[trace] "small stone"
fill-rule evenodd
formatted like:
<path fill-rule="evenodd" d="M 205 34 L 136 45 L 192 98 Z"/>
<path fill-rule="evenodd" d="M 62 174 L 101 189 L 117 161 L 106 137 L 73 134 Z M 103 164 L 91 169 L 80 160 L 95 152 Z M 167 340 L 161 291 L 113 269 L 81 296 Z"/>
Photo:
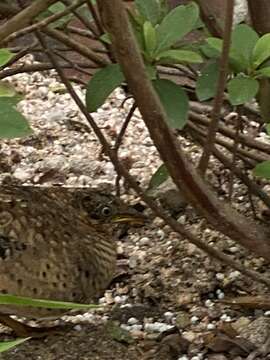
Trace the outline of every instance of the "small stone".
<path fill-rule="evenodd" d="M 14 177 L 23 182 L 25 182 L 25 181 L 30 179 L 31 178 L 33 174 L 31 170 L 30 169 L 26 169 L 18 168 L 14 171 L 13 175 Z"/>
<path fill-rule="evenodd" d="M 225 276 L 223 273 L 216 273 L 216 279 L 219 280 L 224 280 Z"/>
<path fill-rule="evenodd" d="M 251 320 L 246 317 L 242 316 L 233 323 L 232 322 L 232 327 L 239 333 L 251 323 Z"/>
<path fill-rule="evenodd" d="M 132 318 L 129 318 L 127 322 L 129 325 L 133 325 L 138 323 L 138 320 L 134 317 L 130 317 Z"/>
<path fill-rule="evenodd" d="M 139 330 L 132 330 L 131 329 L 130 334 L 133 338 L 140 339 L 140 340 L 144 339 L 145 334 L 144 333 L 143 331 Z"/>
<path fill-rule="evenodd" d="M 164 313 L 164 318 L 165 316 L 166 320 L 170 321 L 173 317 L 175 315 L 170 311 L 168 311 Z"/>
<path fill-rule="evenodd" d="M 166 324 L 164 323 L 156 322 L 154 323 L 146 323 L 144 327 L 145 331 L 150 332 L 160 332 L 160 333 L 168 330 L 174 327 L 171 325 Z"/>
<path fill-rule="evenodd" d="M 142 246 L 147 245 L 150 243 L 150 239 L 148 237 L 144 237 L 139 240 L 139 244 Z"/>
<path fill-rule="evenodd" d="M 190 317 L 188 313 L 184 311 L 180 311 L 182 312 L 178 312 L 176 317 L 175 324 L 179 329 L 185 329 L 190 323 L 191 322 Z"/>
<path fill-rule="evenodd" d="M 192 324 L 196 324 L 199 320 L 200 319 L 196 316 L 192 316 L 190 320 Z"/>
<path fill-rule="evenodd" d="M 214 330 L 216 328 L 215 324 L 211 323 L 207 325 L 207 330 Z"/>

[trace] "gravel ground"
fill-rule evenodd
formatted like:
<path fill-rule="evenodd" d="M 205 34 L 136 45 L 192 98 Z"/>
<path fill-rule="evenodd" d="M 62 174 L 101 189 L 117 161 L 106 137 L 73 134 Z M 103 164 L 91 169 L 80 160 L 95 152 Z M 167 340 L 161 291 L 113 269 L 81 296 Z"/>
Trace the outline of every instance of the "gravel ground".
<path fill-rule="evenodd" d="M 244 359 L 255 346 L 264 342 L 267 335 L 263 329 L 268 327 L 269 313 L 259 310 L 235 309 L 217 302 L 225 296 L 234 296 L 246 294 L 258 294 L 266 291 L 262 286 L 242 277 L 240 273 L 210 259 L 193 245 L 172 231 L 156 218 L 146 227 L 131 231 L 126 239 L 117 241 L 119 273 L 100 301 L 106 307 L 102 313 L 89 313 L 66 317 L 62 320 L 73 324 L 72 330 L 61 335 L 55 335 L 43 340 L 32 340 L 2 355 L 3 359 L 113 359 L 120 359 L 239 360 Z M 87 130 L 87 124 L 52 72 L 42 75 L 38 73 L 17 75 L 12 78 L 12 82 L 25 97 L 18 106 L 29 120 L 34 131 L 33 135 L 25 139 L 2 141 L 0 149 L 2 159 L 0 164 L 3 179 L 9 173 L 24 184 L 47 185 L 60 184 L 64 186 L 97 186 L 103 183 L 114 184 L 116 176 L 113 167 L 104 154 L 93 132 Z M 119 153 L 121 158 L 131 167 L 130 173 L 135 176 L 142 186 L 146 187 L 151 176 L 161 163 L 140 115 L 136 113 L 128 128 L 127 133 Z M 208 227 L 205 221 L 199 218 L 193 210 L 187 207 L 178 220 L 207 242 L 249 266 L 262 272 L 268 271 L 262 259 L 252 257 L 238 245 Z M 127 99 L 123 107 L 124 93 L 117 89 L 103 107 L 92 115 L 110 141 L 114 142 L 132 101 Z M 213 162 L 209 176 L 214 187 L 218 190 L 227 188 L 228 173 Z M 246 204 L 247 195 L 241 184 L 235 183 L 234 206 L 249 217 L 250 213 Z M 198 159 L 199 149 L 183 138 L 181 143 L 193 162 Z M 123 199 L 136 202 L 136 196 L 127 188 Z M 215 340 L 221 341 L 223 348 L 217 352 Z M 83 99 L 84 91 L 78 85 L 76 89 Z M 234 337 L 236 333 L 241 335 L 244 345 Z M 261 338 L 253 340 L 254 333 L 259 333 Z"/>

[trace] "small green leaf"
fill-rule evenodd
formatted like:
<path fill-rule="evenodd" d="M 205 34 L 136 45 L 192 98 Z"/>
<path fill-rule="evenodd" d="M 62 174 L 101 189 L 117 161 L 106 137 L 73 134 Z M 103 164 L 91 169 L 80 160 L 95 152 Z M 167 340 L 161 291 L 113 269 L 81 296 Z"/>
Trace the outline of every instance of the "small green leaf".
<path fill-rule="evenodd" d="M 111 44 L 111 42 L 110 35 L 107 33 L 103 33 L 105 34 L 102 34 L 99 38 L 101 41 L 107 44 Z"/>
<path fill-rule="evenodd" d="M 201 63 L 203 60 L 201 56 L 197 53 L 193 51 L 184 50 L 180 50 L 176 49 L 177 50 L 169 50 L 159 53 L 156 59 L 159 63 L 166 64 L 186 63 Z"/>
<path fill-rule="evenodd" d="M 169 80 L 165 79 L 158 79 L 153 81 L 153 85 L 158 94 L 167 116 L 168 124 L 171 128 L 181 129 L 185 126 L 187 119 L 188 115 L 189 101 L 187 96 L 184 90 L 180 86 Z"/>
<path fill-rule="evenodd" d="M 268 160 L 256 165 L 256 166 L 253 170 L 254 175 L 260 177 L 268 179 L 270 179 L 270 160 Z"/>
<path fill-rule="evenodd" d="M 16 95 L 16 91 L 13 85 L 8 82 L 1 80 L 0 81 L 0 97 L 12 97 Z"/>
<path fill-rule="evenodd" d="M 237 61 L 237 66 L 243 70 L 248 69 L 251 64 L 251 60 L 252 52 L 259 38 L 258 34 L 249 26 L 245 24 L 240 24 L 235 27 L 232 33 L 231 47 L 230 56 L 236 63 Z"/>
<path fill-rule="evenodd" d="M 12 295 L 0 294 L 0 304 L 5 305 L 27 306 L 43 308 L 58 309 L 93 309 L 101 307 L 99 305 L 87 304 L 83 304 L 68 302 L 48 300 L 37 299 L 33 299 L 31 298 Z"/>
<path fill-rule="evenodd" d="M 255 71 L 255 76 L 258 77 L 270 77 L 270 67 L 268 66 L 266 67 L 264 67 L 259 69 Z"/>
<path fill-rule="evenodd" d="M 232 105 L 240 105 L 245 103 L 253 99 L 256 95 L 259 89 L 259 85 L 258 81 L 252 78 L 243 75 L 239 75 L 234 78 L 228 82 L 228 87 L 229 101 L 230 101 Z"/>
<path fill-rule="evenodd" d="M 115 321 L 111 321 L 111 320 L 106 323 L 106 329 L 112 339 L 118 342 L 126 344 L 130 344 L 134 343 L 134 340 L 130 333 L 125 329 L 124 329 Z"/>
<path fill-rule="evenodd" d="M 149 183 L 147 191 L 151 190 L 158 187 L 163 183 L 169 178 L 169 174 L 165 165 L 166 164 L 162 164 L 156 171 L 152 176 Z"/>
<path fill-rule="evenodd" d="M 253 54 L 252 61 L 254 69 L 255 69 L 270 57 L 270 33 L 263 35 L 257 42 L 253 51 Z"/>
<path fill-rule="evenodd" d="M 23 339 L 18 339 L 11 341 L 0 342 L 0 353 L 7 351 L 16 346 L 26 341 L 31 338 L 21 338 Z"/>
<path fill-rule="evenodd" d="M 146 21 L 144 24 L 143 28 L 144 32 L 145 48 L 146 52 L 149 54 L 150 58 L 156 48 L 157 44 L 156 30 L 155 29 L 151 23 L 152 22 Z"/>
<path fill-rule="evenodd" d="M 203 68 L 201 73 L 196 83 L 196 94 L 198 98 L 200 101 L 204 101 L 214 97 L 217 87 L 219 72 L 219 66 L 217 62 L 213 62 L 215 63 L 210 63 Z"/>
<path fill-rule="evenodd" d="M 15 97 L 9 98 L 11 97 L 0 97 L 0 138 L 12 138 L 23 137 L 31 134 L 33 132 L 29 126 L 27 121 L 21 113 L 17 111 L 15 107 L 17 100 Z"/>
<path fill-rule="evenodd" d="M 146 0 L 148 1 L 142 0 L 135 0 L 135 5 L 139 12 L 144 18 L 144 20 L 150 21 L 152 25 L 156 25 L 160 20 L 162 13 L 162 9 L 160 3 L 160 1 L 154 0 Z"/>
<path fill-rule="evenodd" d="M 203 55 L 207 58 L 211 59 L 215 59 L 220 57 L 220 51 L 214 48 L 207 43 L 203 43 L 199 48 Z"/>
<path fill-rule="evenodd" d="M 111 64 L 96 72 L 88 83 L 86 93 L 86 103 L 88 112 L 93 112 L 97 110 L 100 106 L 104 104 L 105 101 L 112 91 L 122 84 L 125 79 L 120 67 L 118 64 Z"/>
<path fill-rule="evenodd" d="M 7 49 L 3 49 L 5 48 L 1 49 L 0 50 L 0 66 L 2 66 L 6 64 L 14 55 L 14 54 Z"/>
<path fill-rule="evenodd" d="M 209 37 L 211 38 L 207 38 L 206 41 L 209 46 L 214 49 L 219 53 L 220 56 L 222 51 L 223 41 L 221 39 L 214 37 Z"/>
<path fill-rule="evenodd" d="M 157 40 L 158 44 L 157 49 L 157 54 L 164 50 L 168 49 L 178 41 L 182 39 L 186 34 L 192 30 L 199 16 L 199 9 L 197 5 L 193 2 L 187 5 L 181 5 L 172 10 L 162 21 L 160 25 L 157 28 Z"/>

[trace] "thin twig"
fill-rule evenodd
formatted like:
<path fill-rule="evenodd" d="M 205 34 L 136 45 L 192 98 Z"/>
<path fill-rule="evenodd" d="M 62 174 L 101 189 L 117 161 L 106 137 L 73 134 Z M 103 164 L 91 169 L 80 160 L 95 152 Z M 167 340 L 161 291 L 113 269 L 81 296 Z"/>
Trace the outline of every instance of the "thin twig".
<path fill-rule="evenodd" d="M 86 0 L 86 3 L 92 15 L 100 35 L 104 33 L 104 29 L 103 28 L 100 19 L 96 10 L 94 6 L 91 1 L 92 0 Z"/>
<path fill-rule="evenodd" d="M 225 23 L 225 28 L 224 32 L 222 54 L 221 54 L 219 75 L 217 89 L 213 104 L 213 108 L 211 116 L 211 122 L 208 131 L 207 139 L 206 140 L 204 150 L 199 162 L 198 168 L 202 175 L 204 175 L 207 169 L 209 160 L 214 146 L 216 134 L 218 127 L 219 120 L 221 108 L 222 106 L 227 75 L 230 46 L 231 38 L 231 33 L 233 21 L 234 4 L 234 0 L 227 0 Z"/>
<path fill-rule="evenodd" d="M 126 118 L 119 133 L 115 142 L 114 149 L 116 151 L 118 151 L 119 147 L 120 147 L 124 136 L 129 123 L 133 115 L 136 108 L 137 107 L 135 102 L 134 102 L 128 113 Z"/>
<path fill-rule="evenodd" d="M 236 166 L 237 156 L 237 155 L 239 143 L 239 134 L 242 127 L 242 120 L 240 115 L 239 112 L 236 121 L 237 122 L 236 127 L 235 137 L 232 152 L 232 171 L 230 172 L 229 179 L 229 183 L 228 198 L 231 203 L 233 192 L 233 188 L 234 170 Z"/>
<path fill-rule="evenodd" d="M 0 72 L 0 80 L 18 74 L 25 73 L 29 73 L 39 71 L 45 71 L 54 69 L 54 66 L 50 63 L 42 63 L 38 64 L 24 65 L 19 65 L 15 68 L 8 69 L 2 70 Z M 97 70 L 96 69 L 96 67 L 91 64 L 79 63 L 76 65 L 82 68 Z M 74 67 L 73 65 L 65 63 L 60 63 L 59 66 L 64 69 L 64 68 L 69 69 Z M 89 71 L 89 75 L 93 75 L 94 71 L 91 74 Z"/>
<path fill-rule="evenodd" d="M 88 29 L 98 38 L 99 35 L 96 29 L 88 18 L 85 17 L 80 13 L 74 9 L 71 12 L 77 17 L 84 26 Z M 71 4 L 70 0 L 61 0 L 62 2 L 68 6 Z"/>

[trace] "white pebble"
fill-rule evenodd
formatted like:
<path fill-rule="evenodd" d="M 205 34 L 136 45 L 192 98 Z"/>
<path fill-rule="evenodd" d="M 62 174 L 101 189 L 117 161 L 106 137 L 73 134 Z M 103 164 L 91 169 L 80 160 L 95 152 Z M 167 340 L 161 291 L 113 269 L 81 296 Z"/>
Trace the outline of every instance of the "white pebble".
<path fill-rule="evenodd" d="M 114 301 L 116 304 L 124 303 L 127 299 L 128 297 L 125 295 L 121 295 L 123 296 L 115 296 Z"/>
<path fill-rule="evenodd" d="M 150 240 L 148 237 L 144 237 L 139 240 L 139 244 L 142 246 L 147 245 L 149 244 Z"/>
<path fill-rule="evenodd" d="M 268 310 L 264 312 L 265 317 L 266 316 L 270 316 L 270 310 Z"/>
<path fill-rule="evenodd" d="M 196 324 L 199 320 L 200 319 L 196 316 L 192 316 L 190 320 L 192 324 Z"/>
<path fill-rule="evenodd" d="M 161 229 L 160 228 L 157 232 L 158 237 L 162 240 L 164 239 L 165 235 L 164 231 Z"/>
<path fill-rule="evenodd" d="M 230 279 L 234 279 L 238 278 L 241 274 L 239 271 L 235 270 L 235 271 L 230 272 L 229 277 Z"/>
<path fill-rule="evenodd" d="M 83 330 L 82 329 L 82 326 L 78 324 L 79 325 L 75 325 L 74 328 L 74 330 L 79 331 Z"/>
<path fill-rule="evenodd" d="M 223 321 L 226 322 L 230 322 L 231 321 L 231 317 L 226 314 L 224 314 L 219 318 Z"/>
<path fill-rule="evenodd" d="M 225 295 L 223 292 L 221 292 L 217 294 L 217 298 L 220 300 L 224 299 Z"/>
<path fill-rule="evenodd" d="M 186 355 L 182 355 L 184 356 L 181 356 L 177 359 L 180 360 L 189 360 L 189 357 Z"/>
<path fill-rule="evenodd" d="M 170 321 L 173 317 L 175 315 L 170 311 L 168 311 L 164 313 L 164 318 L 165 316 L 166 320 Z"/>
<path fill-rule="evenodd" d="M 207 330 L 214 330 L 216 328 L 215 324 L 211 323 L 207 325 Z"/>
<path fill-rule="evenodd" d="M 156 322 L 154 323 L 149 323 L 145 324 L 144 329 L 149 332 L 163 332 L 168 330 L 174 327 L 171 325 L 166 324 L 164 323 Z"/>
<path fill-rule="evenodd" d="M 216 279 L 219 280 L 224 280 L 224 276 L 225 277 L 223 273 L 216 273 Z"/>
<path fill-rule="evenodd" d="M 133 325 L 138 323 L 138 319 L 134 318 L 136 317 L 132 317 L 130 318 L 129 318 L 127 322 L 129 325 Z"/>
<path fill-rule="evenodd" d="M 205 302 L 205 306 L 209 308 L 213 307 L 214 305 L 213 301 L 212 301 L 209 299 L 208 298 Z"/>

